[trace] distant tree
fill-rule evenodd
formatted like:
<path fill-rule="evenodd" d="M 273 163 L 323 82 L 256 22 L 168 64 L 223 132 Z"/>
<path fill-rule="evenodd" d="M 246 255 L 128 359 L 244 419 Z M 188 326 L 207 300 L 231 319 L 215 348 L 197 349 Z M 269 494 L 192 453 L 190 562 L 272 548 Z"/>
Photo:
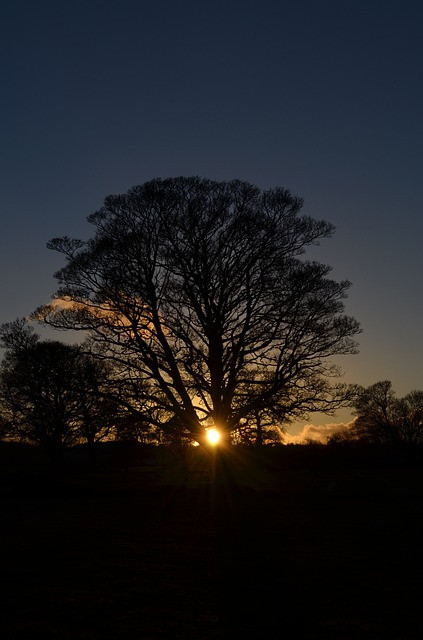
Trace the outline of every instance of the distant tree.
<path fill-rule="evenodd" d="M 363 388 L 358 392 L 354 407 L 357 418 L 355 422 L 353 431 L 356 437 L 360 440 L 365 440 L 369 442 L 376 443 L 391 444 L 395 442 L 397 438 L 397 431 L 395 425 L 394 406 L 395 408 L 395 395 L 390 381 L 386 380 L 375 383 L 367 388 Z"/>
<path fill-rule="evenodd" d="M 227 441 L 242 423 L 271 406 L 275 396 L 283 399 L 285 419 L 300 412 L 331 409 L 345 401 L 345 387 L 329 383 L 340 371 L 331 361 L 332 356 L 355 353 L 359 323 L 342 313 L 349 281 L 337 282 L 329 278 L 330 266 L 302 259 L 306 248 L 333 234 L 333 225 L 300 215 L 302 200 L 281 188 L 263 191 L 243 181 L 218 182 L 197 178 L 178 178 L 152 181 L 131 189 L 127 194 L 107 197 L 102 208 L 87 218 L 97 229 L 88 243 L 63 237 L 52 240 L 48 246 L 64 255 L 67 263 L 56 275 L 61 285 L 52 304 L 38 308 L 34 317 L 54 327 L 89 332 L 94 350 L 127 369 L 134 378 L 142 382 L 140 401 L 150 404 L 152 423 L 165 431 L 205 443 L 206 429 L 214 423 Z"/>
<path fill-rule="evenodd" d="M 94 457 L 94 445 L 98 442 L 110 437 L 115 437 L 117 426 L 121 409 L 112 392 L 113 376 L 112 368 L 106 363 L 95 359 L 84 353 L 83 347 L 74 347 L 76 357 L 74 363 L 73 379 L 71 383 L 75 399 L 75 433 L 79 441 L 86 442 L 91 452 L 91 456 Z"/>
<path fill-rule="evenodd" d="M 120 413 L 116 423 L 114 433 L 116 439 L 131 442 L 138 442 L 144 444 L 160 444 L 160 433 L 156 427 L 147 420 L 138 415 L 129 413 L 125 414 Z"/>
<path fill-rule="evenodd" d="M 419 390 L 414 390 L 402 398 L 397 401 L 395 409 L 395 418 L 400 440 L 405 443 L 411 445 L 423 445 L 423 391 Z"/>
<path fill-rule="evenodd" d="M 355 403 L 356 420 L 348 435 L 349 439 L 387 445 L 409 445 L 414 446 L 423 444 L 423 391 L 413 391 L 402 398 L 396 398 L 390 381 L 385 380 L 376 383 L 360 391 L 357 396 Z"/>
<path fill-rule="evenodd" d="M 281 433 L 285 430 L 285 426 L 279 425 L 272 412 L 264 410 L 256 410 L 247 418 L 240 422 L 237 430 L 233 432 L 233 441 L 240 444 L 251 445 L 258 447 L 269 444 L 282 443 Z"/>
<path fill-rule="evenodd" d="M 0 388 L 1 404 L 9 426 L 9 433 L 23 440 L 41 445 L 56 458 L 65 446 L 84 440 L 91 444 L 105 436 L 113 418 L 111 402 L 100 394 L 99 388 L 103 382 L 105 369 L 102 364 L 83 354 L 79 347 L 55 341 L 41 341 L 23 319 L 0 326 L 0 337 L 2 345 L 6 350 L 0 369 Z"/>

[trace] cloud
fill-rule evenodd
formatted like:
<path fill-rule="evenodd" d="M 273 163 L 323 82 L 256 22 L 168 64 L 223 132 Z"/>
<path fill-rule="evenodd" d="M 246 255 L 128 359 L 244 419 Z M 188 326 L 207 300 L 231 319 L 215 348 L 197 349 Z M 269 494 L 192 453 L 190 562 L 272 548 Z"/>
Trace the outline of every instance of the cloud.
<path fill-rule="evenodd" d="M 55 298 L 44 308 L 48 310 L 52 308 L 53 314 L 57 312 L 70 310 L 75 312 L 80 311 L 84 311 L 90 314 L 93 318 L 103 321 L 123 330 L 128 334 L 133 335 L 132 328 L 137 325 L 137 332 L 149 338 L 154 331 L 155 327 L 152 321 L 148 306 L 138 301 L 136 309 L 136 314 L 133 313 L 135 300 L 128 300 L 129 308 L 126 314 L 117 309 L 115 303 L 105 301 L 101 303 L 96 303 L 88 299 L 84 302 L 72 300 L 71 297 Z M 169 332 L 164 322 L 161 327 L 163 332 L 167 333 Z M 125 300 L 121 294 L 120 299 L 120 303 L 124 305 Z M 136 318 L 132 317 L 134 314 Z"/>
<path fill-rule="evenodd" d="M 317 443 L 326 444 L 329 438 L 335 434 L 350 429 L 355 421 L 355 419 L 347 423 L 330 423 L 323 425 L 317 425 L 309 424 L 305 425 L 300 433 L 294 435 L 288 434 L 284 434 L 284 444 L 304 444 L 307 442 L 312 441 Z"/>

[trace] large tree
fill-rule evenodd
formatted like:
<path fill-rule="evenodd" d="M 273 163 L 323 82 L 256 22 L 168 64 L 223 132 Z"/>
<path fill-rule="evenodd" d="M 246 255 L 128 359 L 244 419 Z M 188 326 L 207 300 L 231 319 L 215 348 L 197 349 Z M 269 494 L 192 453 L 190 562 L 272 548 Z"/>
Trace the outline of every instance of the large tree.
<path fill-rule="evenodd" d="M 350 283 L 330 280 L 330 266 L 303 258 L 306 248 L 333 234 L 332 224 L 301 215 L 302 200 L 281 187 L 264 191 L 243 181 L 216 182 L 196 177 L 152 180 L 123 194 L 106 197 L 103 207 L 87 219 L 96 227 L 93 237 L 85 242 L 66 237 L 53 239 L 48 246 L 66 256 L 66 265 L 55 275 L 61 285 L 52 303 L 38 309 L 34 316 L 55 328 L 88 331 L 96 354 L 112 359 L 137 382 L 141 402 L 150 406 L 152 420 L 166 430 L 177 432 L 202 442 L 208 427 L 214 423 L 227 438 L 243 421 L 275 402 L 284 405 L 284 418 L 315 410 L 329 410 L 342 400 L 343 390 L 329 381 L 340 372 L 331 360 L 335 355 L 355 353 L 359 324 L 344 314 L 344 299 Z"/>

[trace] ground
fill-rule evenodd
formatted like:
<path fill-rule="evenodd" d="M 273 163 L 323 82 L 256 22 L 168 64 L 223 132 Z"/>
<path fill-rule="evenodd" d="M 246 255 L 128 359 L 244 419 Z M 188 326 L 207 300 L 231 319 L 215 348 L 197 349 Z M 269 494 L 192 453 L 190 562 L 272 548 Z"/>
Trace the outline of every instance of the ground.
<path fill-rule="evenodd" d="M 422 638 L 421 599 L 423 580 L 422 516 L 423 512 L 423 470 L 419 468 L 312 469 L 300 466 L 258 476 L 255 469 L 248 483 L 248 469 L 244 469 L 240 484 L 216 488 L 207 478 L 179 479 L 146 469 L 110 470 L 93 473 L 72 471 L 52 474 L 38 470 L 10 470 L 3 473 L 1 490 L 2 582 L 0 636 L 6 640 L 131 640 L 170 639 L 175 640 L 218 640 L 238 638 L 325 639 L 416 640 Z"/>

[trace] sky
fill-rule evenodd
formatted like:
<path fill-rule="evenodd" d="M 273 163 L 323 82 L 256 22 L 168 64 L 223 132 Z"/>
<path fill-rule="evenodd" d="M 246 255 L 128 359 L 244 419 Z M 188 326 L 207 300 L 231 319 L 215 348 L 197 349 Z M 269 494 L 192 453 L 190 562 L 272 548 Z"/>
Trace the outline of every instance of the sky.
<path fill-rule="evenodd" d="M 243 179 L 263 188 L 282 186 L 305 199 L 304 213 L 336 224 L 336 233 L 312 254 L 333 267 L 333 278 L 352 280 L 346 311 L 361 322 L 360 355 L 343 357 L 344 381 L 367 385 L 389 378 L 399 396 L 423 386 L 422 316 L 423 146 L 423 4 L 416 1 L 348 1 L 218 0 L 210 1 L 136 0 L 2 0 L 0 11 L 0 60 L 3 95 L 0 107 L 0 222 L 0 324 L 26 315 L 50 299 L 57 286 L 52 274 L 62 265 L 61 257 L 46 249 L 49 238 L 65 235 L 87 239 L 93 232 L 85 217 L 99 208 L 107 194 L 120 193 L 155 177 L 196 176 L 218 180 Z M 314 425 L 350 420 L 349 410 L 332 417 L 311 416 Z"/>

